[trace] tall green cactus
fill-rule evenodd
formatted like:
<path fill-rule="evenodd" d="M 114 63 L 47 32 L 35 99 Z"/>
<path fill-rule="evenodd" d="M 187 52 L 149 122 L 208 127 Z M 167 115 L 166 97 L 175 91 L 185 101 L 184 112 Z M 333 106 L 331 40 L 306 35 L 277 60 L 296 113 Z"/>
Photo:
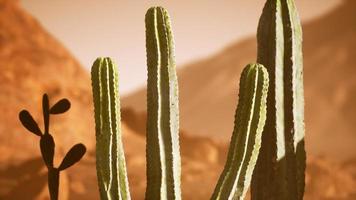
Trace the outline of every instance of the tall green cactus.
<path fill-rule="evenodd" d="M 252 200 L 266 200 L 270 199 L 277 200 L 299 200 L 303 199 L 304 187 L 304 177 L 306 154 L 304 148 L 304 105 L 303 82 L 302 47 L 302 33 L 300 21 L 295 6 L 294 0 L 267 0 L 260 21 L 258 31 L 258 62 L 267 67 L 270 78 L 270 89 L 268 94 L 267 119 L 262 139 L 262 144 L 256 167 L 254 172 L 252 184 Z"/>
<path fill-rule="evenodd" d="M 98 58 L 94 63 L 92 67 L 92 86 L 94 103 L 96 134 L 96 158 L 97 174 L 101 200 L 126 200 L 130 199 L 129 189 L 126 168 L 123 146 L 121 139 L 120 107 L 118 91 L 118 76 L 116 66 L 110 58 Z"/>
<path fill-rule="evenodd" d="M 299 200 L 303 198 L 304 188 L 305 155 L 304 144 L 304 103 L 302 65 L 301 27 L 293 0 L 267 0 L 260 22 L 258 32 L 258 60 L 259 64 L 251 64 L 246 67 L 241 75 L 239 101 L 235 116 L 235 125 L 225 166 L 211 199 L 243 199 L 252 179 L 252 199 L 258 200 L 279 199 Z M 154 7 L 149 9 L 146 15 L 146 37 L 148 76 L 147 99 L 147 144 L 146 148 L 147 170 L 147 178 L 146 199 L 151 200 L 181 199 L 180 179 L 181 167 L 179 147 L 179 121 L 178 98 L 178 84 L 174 59 L 174 46 L 169 17 L 167 11 L 160 7 Z M 117 74 L 115 64 L 108 58 L 96 60 L 92 69 L 92 78 L 95 114 L 97 145 L 97 169 L 101 199 L 130 199 L 123 149 L 121 141 L 119 103 L 117 91 Z"/>
<path fill-rule="evenodd" d="M 147 97 L 147 144 L 146 148 L 147 164 L 147 180 L 146 199 L 152 200 L 167 199 L 181 199 L 180 179 L 181 167 L 179 145 L 179 122 L 178 99 L 178 87 L 174 57 L 174 46 L 169 17 L 167 12 L 164 8 L 158 7 L 152 7 L 147 11 L 146 18 L 146 40 L 147 56 L 148 74 Z"/>
<path fill-rule="evenodd" d="M 250 184 L 252 174 L 260 149 L 262 133 L 266 117 L 266 103 L 268 87 L 268 74 L 266 69 L 260 64 L 250 64 L 243 70 L 240 81 L 239 101 L 235 116 L 235 125 L 230 144 L 227 160 L 223 171 L 211 199 L 215 200 L 220 199 L 233 199 L 240 200 L 244 199 L 245 195 Z"/>

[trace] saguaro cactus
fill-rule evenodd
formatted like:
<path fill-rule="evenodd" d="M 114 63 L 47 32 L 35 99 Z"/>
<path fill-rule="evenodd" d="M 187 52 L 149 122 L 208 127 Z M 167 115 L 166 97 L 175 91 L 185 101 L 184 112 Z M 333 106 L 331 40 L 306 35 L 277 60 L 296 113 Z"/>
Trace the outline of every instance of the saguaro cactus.
<path fill-rule="evenodd" d="M 230 144 L 227 160 L 223 171 L 211 199 L 236 199 L 240 200 L 244 199 L 246 193 L 251 181 L 252 173 L 256 163 L 261 143 L 261 136 L 265 122 L 266 116 L 266 102 L 268 87 L 268 74 L 266 69 L 262 65 L 256 64 L 249 64 L 244 70 L 240 78 L 239 101 L 235 116 L 235 125 Z"/>
<path fill-rule="evenodd" d="M 294 0 L 267 0 L 259 24 L 257 37 L 258 39 L 258 62 L 263 64 L 268 69 L 270 80 L 270 87 L 268 95 L 267 120 L 262 139 L 262 143 L 260 153 L 254 173 L 252 184 L 252 199 L 257 200 L 266 200 L 270 199 L 277 200 L 299 200 L 303 199 L 304 187 L 304 177 L 306 154 L 304 148 L 304 105 L 303 82 L 302 47 L 302 33 L 300 21 L 295 6 Z"/>
<path fill-rule="evenodd" d="M 96 161 L 98 182 L 101 200 L 125 200 L 130 199 L 129 187 L 128 183 L 123 146 L 121 140 L 120 106 L 118 92 L 118 75 L 116 67 L 112 60 L 109 58 L 98 58 L 94 63 L 92 67 L 92 84 L 95 116 L 96 134 Z"/>
<path fill-rule="evenodd" d="M 149 9 L 146 15 L 146 41 L 147 55 L 148 75 L 147 98 L 147 144 L 146 148 L 147 166 L 147 180 L 146 199 L 154 200 L 163 199 L 181 199 L 180 180 L 181 167 L 179 145 L 179 122 L 178 99 L 178 87 L 174 57 L 174 47 L 169 17 L 167 11 L 160 7 L 154 7 Z"/>

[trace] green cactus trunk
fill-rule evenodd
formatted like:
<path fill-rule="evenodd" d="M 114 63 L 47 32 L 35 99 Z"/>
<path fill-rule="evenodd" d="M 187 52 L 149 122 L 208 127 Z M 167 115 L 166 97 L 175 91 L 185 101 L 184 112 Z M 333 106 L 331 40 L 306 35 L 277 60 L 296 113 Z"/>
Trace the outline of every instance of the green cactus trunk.
<path fill-rule="evenodd" d="M 129 189 L 125 163 L 124 151 L 121 139 L 120 106 L 118 91 L 118 75 L 116 67 L 112 60 L 109 58 L 98 58 L 94 63 L 92 67 L 92 84 L 95 116 L 96 134 L 96 156 L 97 176 L 101 200 L 126 200 L 130 199 Z"/>
<path fill-rule="evenodd" d="M 253 170 L 254 169 L 259 152 L 263 128 L 265 123 L 266 115 L 266 103 L 268 87 L 268 74 L 266 69 L 262 65 L 256 64 L 250 64 L 243 70 L 240 81 L 239 101 L 235 116 L 234 129 L 231 140 L 227 160 L 225 166 L 211 199 L 215 200 L 219 199 L 223 200 L 228 199 L 233 199 L 240 200 L 244 199 L 245 195 L 250 184 Z"/>
<path fill-rule="evenodd" d="M 147 166 L 147 180 L 146 199 L 150 200 L 181 199 L 180 180 L 181 167 L 179 145 L 179 122 L 178 99 L 178 84 L 174 56 L 173 38 L 171 30 L 169 17 L 167 11 L 160 7 L 154 7 L 149 9 L 146 15 L 146 42 L 147 54 L 148 76 L 147 99 L 147 144 L 146 148 Z"/>
<path fill-rule="evenodd" d="M 258 62 L 263 64 L 268 69 L 270 80 L 270 87 L 268 95 L 267 118 L 266 124 L 263 135 L 261 148 L 256 167 L 254 172 L 252 184 L 252 199 L 255 200 L 299 200 L 303 199 L 304 187 L 306 154 L 304 148 L 304 103 L 303 80 L 302 47 L 302 33 L 300 21 L 293 0 L 267 0 L 260 20 L 257 37 L 258 39 Z"/>

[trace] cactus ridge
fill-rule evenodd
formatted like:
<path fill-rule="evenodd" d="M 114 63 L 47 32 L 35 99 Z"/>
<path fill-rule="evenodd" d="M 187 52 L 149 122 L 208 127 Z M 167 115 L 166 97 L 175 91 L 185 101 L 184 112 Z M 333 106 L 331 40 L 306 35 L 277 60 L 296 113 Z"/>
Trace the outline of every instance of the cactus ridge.
<path fill-rule="evenodd" d="M 285 38 L 289 38 L 285 41 L 284 72 L 285 76 L 284 81 L 286 87 L 284 88 L 285 98 L 285 120 L 286 150 L 288 170 L 287 172 L 291 178 L 289 182 L 293 189 L 292 191 L 295 195 L 296 199 L 303 199 L 305 183 L 306 154 L 304 146 L 304 138 L 305 134 L 304 123 L 304 96 L 303 73 L 302 37 L 302 30 L 301 25 L 295 4 L 293 0 L 287 0 L 282 3 L 282 9 L 289 12 L 283 12 L 283 18 L 286 24 L 284 30 Z"/>
<path fill-rule="evenodd" d="M 100 196 L 102 200 L 130 199 L 129 187 L 128 183 L 123 146 L 121 139 L 120 104 L 118 94 L 118 75 L 116 66 L 110 58 L 98 58 L 94 63 L 91 71 L 94 106 L 95 117 L 96 137 L 96 159 L 98 183 L 100 192 Z"/>
<path fill-rule="evenodd" d="M 179 122 L 178 99 L 178 84 L 174 56 L 174 45 L 169 16 L 166 10 L 161 7 L 152 7 L 147 12 L 145 21 L 146 23 L 146 37 L 147 59 L 148 72 L 147 103 L 147 143 L 146 148 L 147 170 L 147 178 L 146 199 L 181 199 L 180 182 L 180 172 L 181 174 L 179 143 Z"/>
<path fill-rule="evenodd" d="M 241 76 L 240 82 L 239 101 L 235 116 L 235 123 L 229 149 L 227 161 L 211 199 L 244 199 L 246 193 L 249 186 L 252 174 L 258 155 L 261 141 L 261 136 L 266 116 L 266 102 L 268 86 L 268 74 L 266 70 L 262 65 L 256 64 L 251 64 L 246 66 Z"/>
<path fill-rule="evenodd" d="M 304 187 L 304 177 L 306 154 L 304 148 L 304 103 L 303 80 L 302 49 L 302 33 L 300 21 L 295 6 L 294 0 L 268 0 L 263 11 L 260 21 L 257 35 L 258 41 L 258 61 L 268 68 L 270 79 L 270 88 L 268 96 L 267 119 L 262 141 L 261 151 L 257 163 L 252 183 L 252 200 L 267 199 L 284 199 L 299 200 L 303 199 Z"/>

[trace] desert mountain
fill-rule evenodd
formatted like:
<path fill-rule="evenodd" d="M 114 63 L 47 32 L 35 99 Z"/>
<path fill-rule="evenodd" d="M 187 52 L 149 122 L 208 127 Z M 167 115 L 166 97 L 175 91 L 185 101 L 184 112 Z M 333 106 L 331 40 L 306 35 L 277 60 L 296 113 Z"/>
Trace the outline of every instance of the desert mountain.
<path fill-rule="evenodd" d="M 354 60 L 356 53 L 354 49 L 356 45 L 356 1 L 348 0 L 331 12 L 304 24 L 304 50 L 306 114 L 306 142 L 308 151 L 314 155 L 327 155 L 335 159 L 345 159 L 355 157 L 356 135 L 356 120 L 355 116 L 356 110 L 356 75 Z M 233 44 L 214 56 L 191 64 L 184 67 L 179 71 L 181 122 L 182 128 L 196 134 L 203 136 L 212 136 L 217 139 L 227 141 L 230 137 L 233 127 L 233 119 L 237 101 L 238 81 L 243 67 L 247 64 L 256 60 L 256 39 L 252 37 Z M 145 89 L 141 89 L 123 99 L 124 106 L 131 107 L 140 113 L 145 110 Z"/>
<path fill-rule="evenodd" d="M 95 152 L 93 147 L 95 143 L 93 115 L 89 74 L 85 72 L 74 58 L 65 48 L 43 29 L 37 21 L 23 10 L 16 0 L 0 0 L 0 110 L 1 114 L 0 119 L 0 199 L 29 199 L 48 200 L 48 192 L 46 187 L 47 177 L 39 152 L 38 138 L 24 130 L 18 120 L 18 112 L 25 107 L 34 115 L 36 120 L 41 124 L 41 97 L 43 93 L 48 92 L 52 104 L 59 99 L 65 97 L 71 100 L 73 106 L 67 114 L 51 118 L 51 133 L 55 136 L 56 145 L 56 156 L 61 157 L 75 143 L 82 142 L 88 147 L 88 151 L 83 160 L 61 174 L 60 200 L 71 199 L 99 199 L 95 167 Z M 208 138 L 198 138 L 189 131 L 188 133 L 182 131 L 181 136 L 182 164 L 182 186 L 184 199 L 209 199 L 222 168 L 226 155 L 227 145 Z M 324 200 L 348 200 L 355 199 L 356 179 L 355 160 L 351 160 L 343 165 L 332 163 L 322 158 L 315 158 L 309 157 L 307 176 L 306 200 L 319 199 Z M 133 199 L 143 199 L 145 188 L 145 113 L 139 114 L 128 107 L 122 110 L 123 117 L 122 128 L 124 135 L 124 143 L 131 190 Z M 235 60 L 234 53 L 221 61 L 225 65 L 223 60 Z M 212 69 L 210 77 L 219 71 Z M 238 73 L 233 70 L 224 76 Z M 236 91 L 234 79 L 232 89 Z M 191 96 L 183 93 L 186 99 Z M 195 91 L 191 91 L 194 98 Z M 208 66 L 209 62 L 203 61 Z M 200 106 L 198 101 L 195 106 Z M 183 103 L 188 101 L 183 99 Z"/>
<path fill-rule="evenodd" d="M 92 116 L 91 111 L 87 105 L 91 105 L 90 87 L 90 80 L 88 74 L 62 45 L 47 33 L 36 20 L 22 10 L 18 5 L 17 1 L 3 0 L 0 3 L 0 65 L 1 71 L 0 75 L 1 91 L 0 100 L 1 124 L 0 129 L 1 153 L 0 162 L 4 160 L 15 160 L 26 157 L 33 156 L 33 152 L 38 152 L 38 138 L 23 128 L 18 119 L 18 114 L 22 109 L 26 109 L 33 114 L 35 119 L 41 128 L 43 127 L 41 105 L 41 101 L 43 93 L 48 93 L 52 105 L 58 100 L 65 97 L 70 99 L 72 106 L 69 112 L 63 115 L 52 117 L 51 120 L 50 130 L 60 142 L 56 145 L 65 153 L 73 145 L 79 141 L 85 143 L 88 147 L 92 148 L 94 144 L 90 137 L 93 133 Z M 19 146 L 21 146 L 21 154 L 19 151 Z"/>
<path fill-rule="evenodd" d="M 39 157 L 39 138 L 25 130 L 19 122 L 18 113 L 23 109 L 29 110 L 41 128 L 43 127 L 41 105 L 41 99 L 44 92 L 48 93 L 52 104 L 61 98 L 70 98 L 73 107 L 65 116 L 51 117 L 50 132 L 55 136 L 56 146 L 56 156 L 61 157 L 75 144 L 82 141 L 89 149 L 93 148 L 94 142 L 92 138 L 93 133 L 92 112 L 87 105 L 91 105 L 89 76 L 65 48 L 45 31 L 38 22 L 20 8 L 16 0 L 0 0 L 0 92 L 0 169 L 0 199 L 48 199 L 48 193 L 45 187 L 47 180 L 42 161 Z M 64 200 L 68 195 L 67 173 L 63 173 L 61 181 L 61 193 Z"/>

